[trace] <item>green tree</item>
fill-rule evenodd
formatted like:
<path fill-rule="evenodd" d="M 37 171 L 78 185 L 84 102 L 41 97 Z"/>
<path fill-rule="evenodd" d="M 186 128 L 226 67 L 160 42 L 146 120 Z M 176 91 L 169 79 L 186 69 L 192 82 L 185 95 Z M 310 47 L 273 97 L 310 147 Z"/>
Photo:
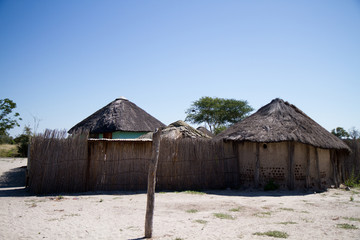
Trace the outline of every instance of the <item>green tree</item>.
<path fill-rule="evenodd" d="M 206 123 L 209 127 L 210 131 L 214 133 L 223 128 L 240 121 L 246 117 L 253 109 L 251 106 L 249 106 L 247 101 L 240 100 L 219 98 L 205 97 L 201 97 L 200 99 L 192 103 L 191 107 L 185 111 L 187 115 L 185 121 L 198 124 L 202 123 Z"/>
<path fill-rule="evenodd" d="M 30 127 L 26 125 L 24 128 L 23 133 L 15 138 L 14 141 L 14 142 L 18 144 L 18 152 L 20 157 L 27 157 L 28 149 L 29 144 L 30 140 L 32 134 L 31 129 Z"/>
<path fill-rule="evenodd" d="M 16 107 L 16 103 L 15 103 L 11 100 L 7 98 L 3 99 L 0 99 L 0 135 L 8 135 L 7 131 L 15 127 L 16 126 L 20 126 L 18 122 L 18 121 L 22 120 L 19 113 L 15 112 L 15 114 L 13 111 Z"/>
<path fill-rule="evenodd" d="M 342 139 L 345 139 L 349 137 L 349 133 L 341 127 L 337 127 L 337 128 L 332 130 L 331 133 L 338 137 Z"/>
<path fill-rule="evenodd" d="M 353 127 L 349 129 L 348 132 L 348 137 L 349 137 L 354 140 L 358 139 L 360 138 L 360 134 L 359 130 L 358 130 L 354 127 Z"/>

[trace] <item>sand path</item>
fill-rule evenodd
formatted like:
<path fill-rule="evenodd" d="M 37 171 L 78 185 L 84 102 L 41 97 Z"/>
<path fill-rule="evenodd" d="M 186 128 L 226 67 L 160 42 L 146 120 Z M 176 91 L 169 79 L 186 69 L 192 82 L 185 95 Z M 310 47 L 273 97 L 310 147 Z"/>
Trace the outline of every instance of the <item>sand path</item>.
<path fill-rule="evenodd" d="M 349 191 L 338 189 L 331 189 L 322 193 L 310 194 L 294 191 L 277 191 L 273 192 L 225 190 L 221 191 L 208 191 L 202 194 L 195 192 L 176 192 L 156 193 L 154 223 L 154 239 L 274 239 L 267 236 L 253 235 L 257 232 L 261 233 L 274 230 L 288 233 L 288 239 L 360 239 L 360 189 L 353 189 Z M 144 235 L 144 224 L 146 200 L 146 193 L 106 192 L 36 196 L 29 194 L 24 187 L 24 168 L 20 168 L 26 165 L 26 159 L 0 159 L 0 239 L 141 239 Z M 358 229 L 341 229 L 339 223 L 349 227 Z"/>

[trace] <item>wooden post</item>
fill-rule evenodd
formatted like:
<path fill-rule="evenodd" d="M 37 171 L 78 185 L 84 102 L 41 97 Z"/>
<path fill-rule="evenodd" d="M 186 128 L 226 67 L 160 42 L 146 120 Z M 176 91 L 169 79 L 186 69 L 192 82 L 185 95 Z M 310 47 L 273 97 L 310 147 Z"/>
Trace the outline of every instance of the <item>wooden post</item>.
<path fill-rule="evenodd" d="M 336 153 L 335 151 L 337 150 L 330 150 L 330 157 L 333 169 L 333 178 L 335 186 L 335 187 L 339 187 L 338 180 L 337 171 L 338 173 L 337 166 L 337 158 Z"/>
<path fill-rule="evenodd" d="M 145 220 L 145 238 L 151 238 L 152 236 L 153 222 L 154 206 L 155 196 L 156 174 L 157 168 L 160 149 L 160 145 L 161 135 L 162 130 L 160 129 L 156 129 L 155 133 L 153 134 L 152 151 L 152 155 L 151 160 L 149 163 L 148 181 L 147 196 L 147 204 Z"/>
<path fill-rule="evenodd" d="M 256 157 L 255 174 L 255 187 L 258 188 L 259 186 L 260 170 L 260 155 L 259 151 L 260 145 L 257 141 L 256 146 Z"/>
<path fill-rule="evenodd" d="M 309 189 L 311 186 L 310 179 L 311 181 L 310 176 L 310 145 L 307 145 L 306 148 L 306 162 L 307 160 L 306 167 L 306 189 Z"/>
<path fill-rule="evenodd" d="M 316 164 L 317 180 L 317 185 L 319 191 L 321 188 L 321 177 L 320 173 L 319 158 L 318 148 L 316 146 L 315 149 L 315 156 Z"/>
<path fill-rule="evenodd" d="M 289 190 L 293 190 L 294 188 L 295 183 L 294 166 L 294 142 L 289 142 L 288 145 L 288 165 L 289 163 L 288 171 L 289 177 L 288 186 Z"/>

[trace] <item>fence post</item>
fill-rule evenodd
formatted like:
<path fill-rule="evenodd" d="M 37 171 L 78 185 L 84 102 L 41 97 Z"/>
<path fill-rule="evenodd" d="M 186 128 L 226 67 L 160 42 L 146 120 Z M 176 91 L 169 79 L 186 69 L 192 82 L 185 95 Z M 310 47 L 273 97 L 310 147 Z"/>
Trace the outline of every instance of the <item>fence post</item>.
<path fill-rule="evenodd" d="M 148 181 L 147 196 L 147 204 L 145 220 L 145 238 L 151 238 L 152 236 L 153 222 L 154 206 L 155 196 L 156 174 L 157 168 L 160 149 L 160 145 L 161 135 L 162 130 L 160 129 L 156 129 L 155 133 L 153 134 L 152 151 L 152 155 L 151 160 L 149 163 Z"/>

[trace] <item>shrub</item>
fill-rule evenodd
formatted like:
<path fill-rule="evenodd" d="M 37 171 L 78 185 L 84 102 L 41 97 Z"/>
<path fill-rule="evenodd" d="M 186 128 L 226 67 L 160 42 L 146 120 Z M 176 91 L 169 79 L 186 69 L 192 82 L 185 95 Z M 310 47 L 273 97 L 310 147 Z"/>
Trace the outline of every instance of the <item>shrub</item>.
<path fill-rule="evenodd" d="M 349 187 L 360 187 L 360 182 L 359 177 L 356 177 L 354 172 L 354 168 L 349 178 L 345 180 L 344 184 Z"/>
<path fill-rule="evenodd" d="M 257 232 L 252 235 L 265 236 L 266 236 L 278 238 L 287 238 L 289 236 L 286 232 L 276 231 L 268 231 L 266 232 L 262 232 L 264 233 L 258 232 Z"/>
<path fill-rule="evenodd" d="M 264 190 L 266 191 L 270 191 L 277 190 L 279 187 L 280 186 L 273 181 L 274 180 L 269 180 L 269 182 L 264 186 Z"/>

